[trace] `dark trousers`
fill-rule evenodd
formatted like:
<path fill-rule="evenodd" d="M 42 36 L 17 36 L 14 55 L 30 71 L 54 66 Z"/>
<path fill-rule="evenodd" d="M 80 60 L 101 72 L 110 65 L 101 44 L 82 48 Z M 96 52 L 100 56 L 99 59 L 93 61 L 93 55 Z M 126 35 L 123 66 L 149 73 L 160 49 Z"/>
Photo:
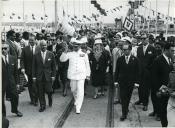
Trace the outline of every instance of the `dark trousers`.
<path fill-rule="evenodd" d="M 153 112 L 159 116 L 158 109 L 159 109 L 158 106 L 159 108 L 158 103 L 158 99 L 156 95 L 156 91 L 153 89 L 151 89 L 151 98 L 153 106 Z"/>
<path fill-rule="evenodd" d="M 61 81 L 63 88 L 63 94 L 65 90 L 67 90 L 68 83 L 67 74 L 67 69 L 63 69 L 65 68 L 59 70 L 60 83 Z"/>
<path fill-rule="evenodd" d="M 162 98 L 158 98 L 158 109 L 159 107 L 158 112 L 159 113 L 162 126 L 163 127 L 167 127 L 168 125 L 167 112 L 167 108 L 169 97 L 160 97 Z"/>
<path fill-rule="evenodd" d="M 37 88 L 36 83 L 35 85 L 32 81 L 32 76 L 30 75 L 28 75 L 28 80 L 29 80 L 27 84 L 28 84 L 28 88 L 30 99 L 32 103 L 36 103 L 38 100 Z"/>
<path fill-rule="evenodd" d="M 131 97 L 133 90 L 134 85 L 122 84 L 121 83 L 119 84 L 120 88 L 120 94 L 122 109 L 122 114 L 126 116 L 127 116 L 128 110 L 129 105 Z"/>
<path fill-rule="evenodd" d="M 139 88 L 138 89 L 139 97 L 139 101 L 141 101 L 142 102 L 144 106 L 148 106 L 150 91 L 150 85 L 151 79 L 150 74 L 148 70 L 144 70 L 144 71 L 141 75 L 141 79 Z"/>
<path fill-rule="evenodd" d="M 10 95 L 11 108 L 11 112 L 13 112 L 14 113 L 18 111 L 18 105 L 19 97 L 17 92 L 10 92 L 8 89 L 8 95 Z M 6 112 L 5 101 L 5 92 L 3 92 L 2 95 L 2 112 L 3 116 L 6 116 Z"/>
<path fill-rule="evenodd" d="M 38 82 L 38 91 L 39 97 L 40 107 L 45 107 L 46 106 L 45 93 L 49 94 L 48 95 L 48 99 L 51 100 L 52 98 L 52 92 L 50 91 L 48 92 L 46 88 L 47 83 L 48 84 L 50 84 L 52 83 L 48 83 L 46 80 L 44 75 L 43 74 L 42 81 Z"/>

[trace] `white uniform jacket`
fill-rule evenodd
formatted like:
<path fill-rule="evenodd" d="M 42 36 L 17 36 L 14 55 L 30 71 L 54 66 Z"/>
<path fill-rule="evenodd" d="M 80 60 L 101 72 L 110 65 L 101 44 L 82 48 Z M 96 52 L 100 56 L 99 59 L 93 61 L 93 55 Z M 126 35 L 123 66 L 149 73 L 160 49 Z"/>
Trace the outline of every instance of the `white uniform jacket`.
<path fill-rule="evenodd" d="M 65 53 L 63 52 L 61 56 L 60 55 L 60 60 L 61 62 L 65 62 L 65 61 L 69 60 L 69 64 L 68 71 L 67 75 L 68 79 L 75 80 L 80 80 L 84 79 L 88 76 L 90 76 L 90 68 L 88 56 L 87 54 L 81 51 L 81 48 L 79 51 L 75 52 L 76 51 Z"/>

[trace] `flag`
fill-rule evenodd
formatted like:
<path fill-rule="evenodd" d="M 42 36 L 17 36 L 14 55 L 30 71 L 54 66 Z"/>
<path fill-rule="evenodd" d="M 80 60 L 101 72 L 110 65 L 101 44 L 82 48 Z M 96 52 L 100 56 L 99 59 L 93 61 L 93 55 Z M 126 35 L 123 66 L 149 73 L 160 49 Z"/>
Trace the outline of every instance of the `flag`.
<path fill-rule="evenodd" d="M 84 16 L 83 14 L 83 18 L 86 18 L 85 14 Z"/>
<path fill-rule="evenodd" d="M 115 8 L 118 9 L 120 12 L 120 8 L 118 7 Z"/>
<path fill-rule="evenodd" d="M 63 16 L 65 16 L 65 12 L 63 8 Z"/>

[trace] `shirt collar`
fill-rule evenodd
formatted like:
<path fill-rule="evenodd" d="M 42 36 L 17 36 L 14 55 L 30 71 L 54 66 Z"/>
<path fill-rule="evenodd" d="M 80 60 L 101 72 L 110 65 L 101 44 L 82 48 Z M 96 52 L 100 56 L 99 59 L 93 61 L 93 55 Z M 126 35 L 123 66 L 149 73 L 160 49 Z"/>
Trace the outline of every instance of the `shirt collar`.
<path fill-rule="evenodd" d="M 164 58 L 165 58 L 169 65 L 169 58 L 163 53 Z"/>

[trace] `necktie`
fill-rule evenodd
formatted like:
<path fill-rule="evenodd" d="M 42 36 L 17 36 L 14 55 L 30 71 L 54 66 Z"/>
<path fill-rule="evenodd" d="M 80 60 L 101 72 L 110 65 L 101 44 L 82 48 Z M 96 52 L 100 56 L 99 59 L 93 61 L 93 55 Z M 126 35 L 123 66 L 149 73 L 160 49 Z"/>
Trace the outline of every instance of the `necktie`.
<path fill-rule="evenodd" d="M 43 65 L 45 62 L 44 51 L 43 53 L 42 51 L 42 53 Z"/>
<path fill-rule="evenodd" d="M 143 45 L 143 52 L 145 56 L 146 49 L 145 45 L 144 47 Z"/>

